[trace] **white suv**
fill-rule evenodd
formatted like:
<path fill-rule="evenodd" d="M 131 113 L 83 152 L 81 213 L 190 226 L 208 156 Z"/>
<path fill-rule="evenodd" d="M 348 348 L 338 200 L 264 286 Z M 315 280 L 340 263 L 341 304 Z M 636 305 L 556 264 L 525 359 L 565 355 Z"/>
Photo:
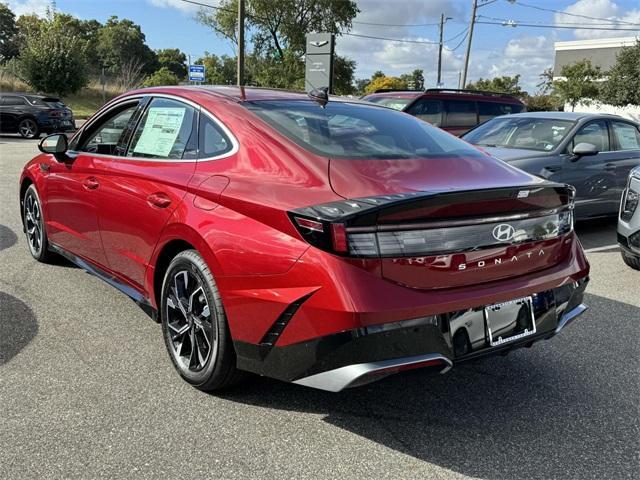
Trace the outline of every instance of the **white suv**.
<path fill-rule="evenodd" d="M 640 208 L 638 208 L 640 201 L 640 166 L 630 171 L 627 187 L 623 193 L 618 224 L 618 243 L 620 244 L 622 256 L 625 263 L 636 270 L 640 270 Z"/>

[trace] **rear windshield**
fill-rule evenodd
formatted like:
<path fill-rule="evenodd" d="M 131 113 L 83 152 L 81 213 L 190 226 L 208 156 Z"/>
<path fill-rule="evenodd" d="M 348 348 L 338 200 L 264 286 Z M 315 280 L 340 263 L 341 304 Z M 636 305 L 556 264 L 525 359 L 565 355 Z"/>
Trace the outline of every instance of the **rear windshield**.
<path fill-rule="evenodd" d="M 295 100 L 293 101 L 264 101 L 248 102 L 243 104 L 272 127 L 304 148 L 319 155 L 336 158 L 359 159 L 391 159 L 424 158 L 448 156 L 483 156 L 477 150 L 460 140 L 411 116 L 386 108 L 341 102 L 329 102 L 324 109 L 314 101 Z"/>
<path fill-rule="evenodd" d="M 30 101 L 32 104 L 37 105 L 46 106 L 50 108 L 62 109 L 66 107 L 64 103 L 59 100 L 60 99 L 49 97 L 43 98 L 31 98 Z"/>
<path fill-rule="evenodd" d="M 366 98 L 365 96 L 364 100 L 398 110 L 402 110 L 405 106 L 413 100 L 413 98 L 386 97 L 376 97 Z"/>
<path fill-rule="evenodd" d="M 576 123 L 569 120 L 559 120 L 546 118 L 516 117 L 499 117 L 485 123 L 463 136 L 464 140 L 479 146 L 524 149 L 540 151 L 550 151 L 556 148 Z"/>

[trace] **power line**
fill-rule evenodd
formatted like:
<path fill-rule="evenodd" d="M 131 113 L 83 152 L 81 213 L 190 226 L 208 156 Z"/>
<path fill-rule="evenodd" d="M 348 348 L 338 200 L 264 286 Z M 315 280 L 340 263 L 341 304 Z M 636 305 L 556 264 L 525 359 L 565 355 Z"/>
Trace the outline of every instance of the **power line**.
<path fill-rule="evenodd" d="M 359 34 L 343 32 L 340 34 L 344 35 L 363 38 L 391 41 L 395 42 L 408 43 L 422 44 L 433 45 L 438 45 L 438 42 L 424 41 L 418 40 L 404 39 L 400 39 L 384 37 L 374 36 Z"/>
<path fill-rule="evenodd" d="M 564 15 L 569 16 L 594 20 L 607 21 L 605 22 L 613 21 L 610 19 L 602 18 L 598 17 L 594 17 L 586 15 L 572 13 L 553 9 L 541 7 L 536 5 L 532 5 L 522 2 L 518 0 L 506 0 L 511 3 L 519 5 L 528 8 L 560 14 Z M 621 20 L 613 20 L 616 22 L 625 24 L 636 25 L 632 22 L 629 22 Z"/>
<path fill-rule="evenodd" d="M 464 36 L 457 45 L 453 48 L 449 48 L 445 46 L 444 48 L 449 51 L 452 52 L 456 51 L 459 47 L 460 48 L 466 39 L 469 33 L 468 28 L 467 28 Z"/>
<path fill-rule="evenodd" d="M 506 22 L 525 23 L 546 25 L 549 26 L 550 24 L 547 22 L 526 20 L 522 20 L 508 19 L 496 17 L 481 15 L 477 15 L 477 18 L 482 18 L 492 20 L 499 22 Z M 610 27 L 616 25 L 616 22 L 598 23 L 587 23 L 583 22 L 555 22 L 551 25 L 557 26 L 566 26 L 587 25 L 591 27 L 600 26 Z M 640 26 L 640 23 L 632 23 L 629 25 L 635 25 Z"/>
<path fill-rule="evenodd" d="M 640 32 L 640 28 L 625 28 L 603 27 L 586 27 L 572 26 L 550 25 L 527 23 L 522 23 L 512 20 L 507 20 L 502 22 L 478 21 L 475 22 L 481 24 L 517 27 L 527 27 L 542 28 L 561 29 L 584 30 L 620 31 Z"/>
<path fill-rule="evenodd" d="M 396 24 L 378 23 L 372 22 L 356 21 L 352 21 L 353 24 L 369 25 L 373 26 L 392 27 L 419 27 L 436 26 L 440 23 L 435 23 L 413 24 Z"/>
<path fill-rule="evenodd" d="M 467 26 L 461 31 L 457 34 L 450 38 L 446 40 L 445 39 L 445 43 L 450 42 L 465 34 L 469 29 L 469 27 Z M 466 34 L 465 37 L 466 39 Z"/>

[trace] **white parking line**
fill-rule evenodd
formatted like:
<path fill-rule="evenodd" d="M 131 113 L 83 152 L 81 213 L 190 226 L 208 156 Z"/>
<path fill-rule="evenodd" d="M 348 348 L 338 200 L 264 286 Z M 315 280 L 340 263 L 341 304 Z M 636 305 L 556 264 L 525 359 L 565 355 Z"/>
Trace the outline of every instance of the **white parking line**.
<path fill-rule="evenodd" d="M 618 249 L 619 248 L 618 244 L 613 244 L 605 246 L 591 248 L 583 250 L 587 253 L 589 253 L 603 251 L 614 249 Z"/>

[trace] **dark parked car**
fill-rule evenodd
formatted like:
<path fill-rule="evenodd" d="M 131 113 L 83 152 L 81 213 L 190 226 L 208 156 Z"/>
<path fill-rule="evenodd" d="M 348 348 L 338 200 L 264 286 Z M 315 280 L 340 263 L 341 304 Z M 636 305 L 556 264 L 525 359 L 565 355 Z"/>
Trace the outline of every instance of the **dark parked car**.
<path fill-rule="evenodd" d="M 75 124 L 73 114 L 71 110 L 57 98 L 48 96 L 17 93 L 0 93 L 0 133 L 19 133 L 22 137 L 31 139 L 38 138 L 41 133 L 51 133 L 75 131 Z"/>
<path fill-rule="evenodd" d="M 622 193 L 626 185 L 629 171 L 640 163 L 640 133 L 638 124 L 618 116 L 610 115 L 564 112 L 532 112 L 496 118 L 487 122 L 464 135 L 463 139 L 482 148 L 494 156 L 527 172 L 552 181 L 570 184 L 576 188 L 576 217 L 581 219 L 595 217 L 617 215 Z"/>
<path fill-rule="evenodd" d="M 458 136 L 463 134 L 472 128 L 488 120 L 506 114 L 525 112 L 525 106 L 520 100 L 513 96 L 506 94 L 474 90 L 434 89 L 429 89 L 423 92 L 409 91 L 382 91 L 363 97 L 364 100 L 399 109 Z"/>
<path fill-rule="evenodd" d="M 228 87 L 167 87 L 132 91 L 105 105 L 70 141 L 62 134 L 46 137 L 40 144 L 41 153 L 26 165 L 21 178 L 21 211 L 30 252 L 36 260 L 45 261 L 56 251 L 126 293 L 160 321 L 169 355 L 180 376 L 198 388 L 212 390 L 233 384 L 241 370 L 332 391 L 367 383 L 406 369 L 424 368 L 443 373 L 459 363 L 525 346 L 556 335 L 587 309 L 582 302 L 590 268 L 573 229 L 573 188 L 529 175 L 416 118 L 370 103 L 265 89 Z"/>

